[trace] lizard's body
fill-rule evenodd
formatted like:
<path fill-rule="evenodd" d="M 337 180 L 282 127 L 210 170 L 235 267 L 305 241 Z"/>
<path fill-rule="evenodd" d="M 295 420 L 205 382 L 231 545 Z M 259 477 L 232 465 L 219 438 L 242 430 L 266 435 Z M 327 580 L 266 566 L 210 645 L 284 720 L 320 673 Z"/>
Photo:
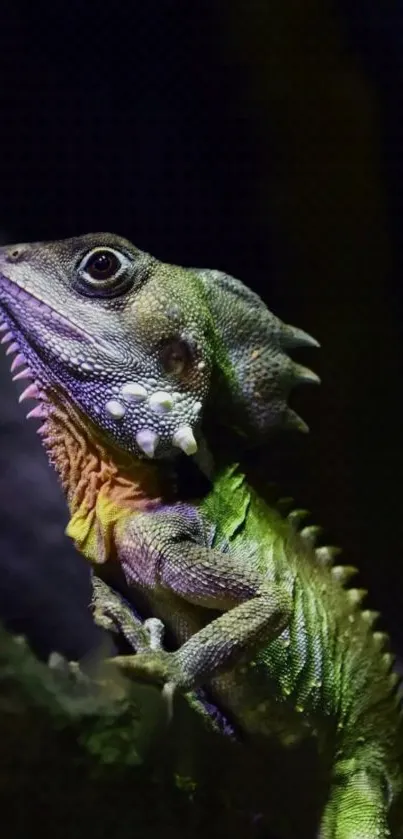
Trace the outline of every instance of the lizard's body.
<path fill-rule="evenodd" d="M 402 791 L 401 726 L 391 657 L 384 649 L 384 637 L 371 629 L 375 614 L 360 611 L 361 593 L 342 588 L 349 571 L 330 567 L 328 549 L 314 549 L 307 536 L 298 535 L 290 519 L 283 519 L 254 492 L 237 466 L 222 465 L 214 475 L 211 489 L 197 502 L 176 497 L 170 465 L 138 459 L 139 449 L 149 456 L 168 453 L 173 445 L 194 453 L 199 420 L 217 359 L 234 392 L 233 424 L 248 432 L 279 418 L 298 422 L 283 402 L 287 383 L 281 345 L 303 342 L 304 334 L 267 318 L 251 293 L 235 284 L 236 305 L 245 306 L 245 330 L 250 313 L 260 321 L 255 335 L 237 337 L 230 308 L 216 311 L 223 339 L 220 346 L 212 316 L 215 289 L 205 282 L 208 272 L 191 273 L 140 258 L 141 284 L 132 284 L 125 310 L 124 281 L 115 305 L 101 301 L 101 326 L 90 318 L 94 300 L 81 305 L 79 284 L 69 287 L 72 278 L 87 272 L 88 253 L 93 258 L 95 239 L 118 253 L 123 241 L 112 237 L 86 237 L 52 245 L 21 246 L 4 250 L 0 273 L 0 302 L 6 322 L 31 370 L 45 423 L 42 434 L 50 456 L 61 476 L 72 514 L 68 532 L 91 562 L 119 568 L 133 594 L 169 628 L 178 649 L 172 653 L 141 653 L 120 663 L 129 672 L 174 683 L 184 690 L 209 685 L 213 698 L 247 735 L 279 739 L 287 747 L 306 735 L 316 737 L 320 756 L 333 764 L 333 786 L 320 829 L 323 839 L 367 839 L 387 837 L 388 812 Z M 114 343 L 113 326 L 116 313 L 130 327 L 117 347 Z M 61 355 L 62 341 L 82 344 L 81 360 L 76 348 Z M 32 321 L 33 298 L 49 306 Z M 234 294 L 233 280 L 223 279 L 221 294 Z M 106 357 L 105 368 L 97 375 L 93 357 Z M 49 271 L 55 277 L 55 288 L 46 288 Z M 166 346 L 175 351 L 166 364 Z M 150 301 L 157 301 L 155 312 L 150 311 Z M 300 379 L 310 377 L 298 367 Z M 149 386 L 141 391 L 139 378 Z"/>

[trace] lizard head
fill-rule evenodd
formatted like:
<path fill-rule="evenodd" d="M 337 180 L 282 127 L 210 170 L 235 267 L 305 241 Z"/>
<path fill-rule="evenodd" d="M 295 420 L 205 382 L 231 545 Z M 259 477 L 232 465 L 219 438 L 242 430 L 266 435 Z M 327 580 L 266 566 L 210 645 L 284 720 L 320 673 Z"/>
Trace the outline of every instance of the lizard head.
<path fill-rule="evenodd" d="M 34 397 L 40 401 L 29 415 L 47 419 L 56 403 L 75 407 L 91 425 L 127 453 L 150 457 L 171 457 L 181 448 L 187 455 L 196 453 L 202 415 L 207 401 L 222 421 L 254 440 L 276 425 L 303 427 L 302 421 L 286 406 L 291 387 L 300 381 L 317 381 L 316 375 L 294 363 L 287 354 L 288 347 L 318 344 L 299 329 L 284 324 L 269 311 L 261 299 L 241 283 L 218 271 L 187 269 L 162 263 L 117 235 L 100 233 L 58 241 L 0 247 L 0 329 L 9 354 L 16 353 L 12 366 L 16 379 L 29 378 L 31 382 L 19 399 Z"/>
<path fill-rule="evenodd" d="M 16 353 L 12 366 L 13 371 L 20 369 L 15 378 L 30 378 L 32 382 L 21 397 L 36 397 L 40 402 L 29 415 L 46 418 L 55 403 L 73 404 L 96 429 L 106 433 L 122 450 L 142 456 L 168 456 L 179 449 L 190 455 L 197 450 L 196 437 L 202 406 L 208 392 L 212 365 L 211 318 L 199 283 L 186 270 L 165 265 L 122 238 L 111 234 L 90 234 L 57 242 L 25 244 L 0 248 L 0 328 L 9 354 Z"/>

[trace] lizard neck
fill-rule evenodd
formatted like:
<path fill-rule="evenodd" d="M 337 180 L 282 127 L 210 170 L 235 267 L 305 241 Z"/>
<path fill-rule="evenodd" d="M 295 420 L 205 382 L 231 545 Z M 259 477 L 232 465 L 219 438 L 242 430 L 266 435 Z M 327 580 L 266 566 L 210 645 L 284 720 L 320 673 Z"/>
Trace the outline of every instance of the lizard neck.
<path fill-rule="evenodd" d="M 76 407 L 66 404 L 62 397 L 50 402 L 46 421 L 41 431 L 43 441 L 49 460 L 57 471 L 68 502 L 70 520 L 66 531 L 81 552 L 94 563 L 104 562 L 112 556 L 114 543 L 113 533 L 116 522 L 139 512 L 150 511 L 172 497 L 175 491 L 175 483 L 172 468 L 154 462 L 142 460 L 119 450 L 108 442 Z"/>

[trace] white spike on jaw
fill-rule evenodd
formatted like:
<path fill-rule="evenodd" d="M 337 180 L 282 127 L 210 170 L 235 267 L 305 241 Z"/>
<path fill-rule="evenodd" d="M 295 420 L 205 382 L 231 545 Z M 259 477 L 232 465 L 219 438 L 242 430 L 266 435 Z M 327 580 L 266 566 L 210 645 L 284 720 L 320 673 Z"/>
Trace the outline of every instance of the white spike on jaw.
<path fill-rule="evenodd" d="M 40 393 L 38 387 L 36 383 L 32 383 L 26 388 L 20 396 L 18 401 L 21 403 L 28 398 L 40 398 Z"/>
<path fill-rule="evenodd" d="M 14 359 L 11 365 L 10 371 L 12 372 L 22 366 L 22 365 L 27 363 L 25 358 L 23 354 L 19 353 Z"/>
<path fill-rule="evenodd" d="M 170 393 L 162 391 L 157 391 L 150 396 L 149 401 L 149 405 L 151 409 L 155 412 L 159 414 L 164 414 L 168 412 L 173 408 L 174 402 L 172 397 Z"/>
<path fill-rule="evenodd" d="M 12 381 L 16 381 L 26 379 L 32 379 L 32 374 L 30 369 L 26 368 L 18 373 L 14 376 L 12 377 Z"/>
<path fill-rule="evenodd" d="M 1 344 L 5 344 L 12 340 L 14 336 L 13 335 L 9 330 L 2 338 L 0 341 Z"/>
<path fill-rule="evenodd" d="M 36 418 L 42 419 L 47 418 L 48 414 L 46 409 L 44 405 L 40 404 L 39 404 L 28 413 L 26 417 L 27 419 Z"/>
<path fill-rule="evenodd" d="M 14 342 L 7 348 L 5 355 L 7 356 L 19 350 L 19 346 L 18 343 Z"/>
<path fill-rule="evenodd" d="M 154 454 L 159 441 L 159 437 L 157 433 L 150 429 L 144 428 L 139 431 L 136 435 L 135 439 L 138 446 L 143 453 L 148 457 L 152 458 Z"/>
<path fill-rule="evenodd" d="M 7 331 L 9 329 L 8 324 L 4 323 L 1 323 L 0 326 L 0 333 Z"/>
<path fill-rule="evenodd" d="M 197 452 L 198 446 L 192 430 L 189 425 L 185 425 L 178 428 L 174 434 L 172 440 L 172 444 L 182 450 L 187 455 L 192 455 Z"/>

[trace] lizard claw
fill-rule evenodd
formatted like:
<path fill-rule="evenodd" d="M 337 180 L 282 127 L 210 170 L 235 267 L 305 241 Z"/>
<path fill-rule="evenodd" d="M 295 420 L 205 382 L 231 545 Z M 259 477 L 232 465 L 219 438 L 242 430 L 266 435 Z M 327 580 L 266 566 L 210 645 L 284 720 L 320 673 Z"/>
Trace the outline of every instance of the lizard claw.
<path fill-rule="evenodd" d="M 160 619 L 156 618 L 150 618 L 144 621 L 143 627 L 147 632 L 150 638 L 149 649 L 153 651 L 158 651 L 163 649 L 162 644 L 164 632 L 164 625 Z"/>

